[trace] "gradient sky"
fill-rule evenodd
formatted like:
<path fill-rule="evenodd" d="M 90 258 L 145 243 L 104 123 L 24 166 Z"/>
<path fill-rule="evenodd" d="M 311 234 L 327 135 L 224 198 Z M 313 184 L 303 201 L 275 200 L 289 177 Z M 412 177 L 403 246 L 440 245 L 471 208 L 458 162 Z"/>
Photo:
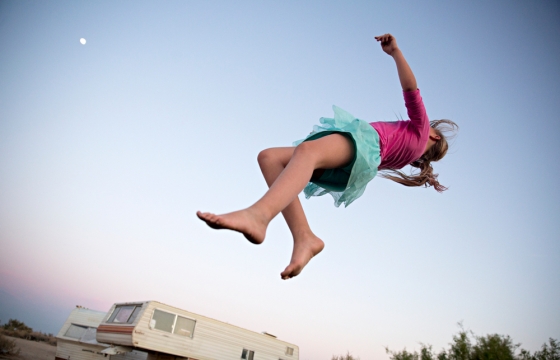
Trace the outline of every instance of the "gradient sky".
<path fill-rule="evenodd" d="M 349 351 L 363 359 L 387 359 L 384 348 L 418 350 L 420 342 L 432 344 L 437 351 L 448 345 L 459 321 L 477 334 L 504 333 L 534 352 L 550 337 L 560 339 L 560 155 L 558 108 L 560 101 L 560 6 L 557 1 L 182 1 L 2 1 L 0 12 L 0 320 L 17 317 L 40 331 L 57 332 L 75 304 L 106 312 L 114 302 L 153 299 L 256 331 L 267 331 L 300 346 L 301 359 L 320 360 Z M 255 160 L 260 149 L 288 145 L 309 133 L 320 117 L 331 117 L 334 104 L 369 122 L 407 117 L 395 67 L 373 38 L 388 31 L 395 35 L 417 78 L 430 119 L 450 118 L 462 127 L 449 155 L 434 167 L 449 190 L 441 195 L 432 189 L 406 188 L 385 179 L 374 179 L 362 197 L 347 208 L 335 208 L 330 197 L 302 200 L 313 230 L 326 241 L 326 248 L 296 279 L 281 281 L 279 274 L 288 263 L 291 252 L 291 236 L 281 216 L 272 222 L 263 245 L 253 246 L 237 233 L 212 231 L 195 217 L 196 210 L 227 212 L 250 205 L 267 190 Z"/>

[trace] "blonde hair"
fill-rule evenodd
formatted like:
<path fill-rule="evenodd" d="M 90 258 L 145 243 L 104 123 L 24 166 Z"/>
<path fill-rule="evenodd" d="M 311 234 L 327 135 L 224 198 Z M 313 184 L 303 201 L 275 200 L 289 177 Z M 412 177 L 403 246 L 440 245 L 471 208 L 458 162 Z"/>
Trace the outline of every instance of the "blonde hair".
<path fill-rule="evenodd" d="M 380 175 L 385 178 L 392 180 L 403 185 L 413 187 L 418 186 L 422 186 L 426 187 L 433 186 L 436 191 L 442 192 L 448 189 L 437 181 L 438 175 L 433 173 L 433 169 L 431 162 L 435 162 L 441 160 L 447 153 L 449 146 L 448 140 L 452 139 L 459 128 L 457 124 L 450 120 L 443 119 L 431 121 L 430 125 L 440 137 L 430 149 L 417 160 L 410 164 L 414 168 L 409 176 L 398 170 L 383 170 Z M 419 171 L 414 172 L 415 169 L 419 169 Z M 445 134 L 450 133 L 450 135 Z"/>

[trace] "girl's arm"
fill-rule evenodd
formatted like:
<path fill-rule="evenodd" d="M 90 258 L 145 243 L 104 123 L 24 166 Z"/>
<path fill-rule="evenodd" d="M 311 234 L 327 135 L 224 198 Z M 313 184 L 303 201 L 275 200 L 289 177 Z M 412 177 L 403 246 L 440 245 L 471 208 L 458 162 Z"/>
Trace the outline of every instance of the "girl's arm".
<path fill-rule="evenodd" d="M 417 90 L 417 83 L 414 75 L 411 69 L 398 46 L 395 38 L 390 34 L 386 34 L 374 37 L 376 40 L 381 42 L 382 50 L 392 57 L 395 61 L 397 67 L 398 73 L 402 88 L 405 91 L 412 91 Z"/>

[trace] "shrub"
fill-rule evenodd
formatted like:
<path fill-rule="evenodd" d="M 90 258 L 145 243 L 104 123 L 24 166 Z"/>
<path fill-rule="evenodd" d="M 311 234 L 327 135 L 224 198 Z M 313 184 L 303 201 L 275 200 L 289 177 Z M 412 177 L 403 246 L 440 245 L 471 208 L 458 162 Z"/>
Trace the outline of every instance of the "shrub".
<path fill-rule="evenodd" d="M 19 355 L 19 350 L 16 346 L 15 342 L 12 340 L 1 334 L 0 335 L 0 354 L 9 355 Z"/>
<path fill-rule="evenodd" d="M 32 328 L 31 328 L 27 326 L 22 322 L 15 319 L 10 319 L 6 324 L 2 325 L 2 329 L 9 331 L 14 331 L 18 332 L 21 331 L 25 333 L 28 332 L 32 332 Z"/>
<path fill-rule="evenodd" d="M 548 346 L 545 342 L 542 347 L 540 351 L 536 351 L 532 356 L 528 351 L 522 349 L 520 356 L 519 355 L 520 360 L 560 360 L 560 345 L 557 340 L 550 338 Z"/>
<path fill-rule="evenodd" d="M 355 357 L 353 357 L 348 351 L 346 355 L 333 356 L 331 359 L 332 360 L 359 360 L 359 358 Z"/>
<path fill-rule="evenodd" d="M 390 360 L 560 360 L 560 345 L 556 339 L 549 339 L 549 346 L 545 343 L 540 350 L 532 354 L 529 351 L 522 349 L 517 353 L 520 344 L 514 344 L 511 338 L 506 335 L 492 334 L 484 336 L 477 336 L 473 334 L 475 333 L 464 331 L 460 323 L 461 331 L 457 334 L 453 336 L 453 340 L 448 350 L 443 349 L 439 354 L 434 353 L 431 346 L 422 344 L 420 352 L 409 352 L 405 349 L 396 353 L 386 348 L 386 352 L 390 355 Z"/>
<path fill-rule="evenodd" d="M 470 356 L 471 360 L 516 360 L 516 356 L 515 354 L 516 350 L 519 346 L 519 344 L 514 344 L 509 336 L 503 336 L 496 334 L 493 334 L 482 337 L 477 337 L 477 343 L 472 348 Z"/>
<path fill-rule="evenodd" d="M 35 341 L 48 343 L 50 345 L 56 346 L 56 338 L 51 334 L 47 334 L 40 332 L 36 332 L 31 328 L 27 326 L 22 322 L 14 319 L 10 319 L 9 322 L 1 326 L 0 327 L 0 335 L 4 335 L 12 337 Z"/>
<path fill-rule="evenodd" d="M 56 338 L 51 334 L 47 334 L 40 332 L 31 332 L 26 335 L 26 339 L 29 340 L 40 342 L 44 342 L 50 345 L 56 346 Z"/>

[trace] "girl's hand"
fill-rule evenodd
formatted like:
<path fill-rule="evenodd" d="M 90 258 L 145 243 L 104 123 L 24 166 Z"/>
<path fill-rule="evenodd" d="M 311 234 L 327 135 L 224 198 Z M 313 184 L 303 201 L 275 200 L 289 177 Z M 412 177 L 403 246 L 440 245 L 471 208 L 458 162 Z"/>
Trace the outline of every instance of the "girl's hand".
<path fill-rule="evenodd" d="M 385 35 L 377 36 L 375 38 L 376 40 L 381 42 L 381 46 L 383 51 L 387 53 L 388 55 L 392 56 L 395 51 L 399 49 L 396 41 L 395 37 L 390 34 L 383 34 Z"/>
<path fill-rule="evenodd" d="M 383 50 L 385 52 L 393 58 L 396 64 L 398 72 L 399 78 L 403 91 L 412 91 L 417 90 L 417 83 L 413 73 L 408 64 L 402 53 L 398 47 L 396 40 L 391 34 L 385 34 L 380 36 L 376 36 L 375 39 L 380 42 Z"/>

